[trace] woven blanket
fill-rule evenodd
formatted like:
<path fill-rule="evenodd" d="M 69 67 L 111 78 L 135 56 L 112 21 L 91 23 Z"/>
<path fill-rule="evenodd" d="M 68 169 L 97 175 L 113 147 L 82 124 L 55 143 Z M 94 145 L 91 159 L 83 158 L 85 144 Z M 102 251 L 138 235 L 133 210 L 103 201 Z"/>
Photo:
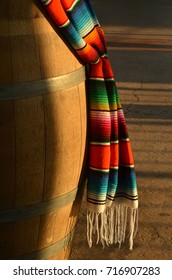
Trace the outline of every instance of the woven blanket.
<path fill-rule="evenodd" d="M 119 247 L 125 240 L 126 233 L 128 230 L 130 249 L 133 249 L 133 239 L 137 230 L 137 219 L 138 197 L 133 157 L 124 115 L 118 94 L 111 65 L 108 58 L 104 33 L 89 0 L 40 0 L 51 17 L 53 21 L 61 31 L 65 39 L 75 51 L 83 63 L 88 65 L 88 72 L 87 87 L 88 93 L 89 153 L 88 171 L 87 194 L 88 209 L 87 216 L 87 238 L 90 248 L 93 242 L 105 244 L 119 243 Z"/>

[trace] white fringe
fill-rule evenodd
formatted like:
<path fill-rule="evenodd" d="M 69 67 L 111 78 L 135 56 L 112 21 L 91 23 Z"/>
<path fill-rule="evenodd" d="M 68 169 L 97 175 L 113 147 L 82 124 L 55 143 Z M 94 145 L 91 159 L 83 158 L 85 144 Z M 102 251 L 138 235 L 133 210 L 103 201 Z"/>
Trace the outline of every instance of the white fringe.
<path fill-rule="evenodd" d="M 118 242 L 120 248 L 122 243 L 125 241 L 126 238 L 127 224 L 129 228 L 128 240 L 129 238 L 129 249 L 132 250 L 133 248 L 133 241 L 137 233 L 138 227 L 138 209 L 132 209 L 126 206 L 120 205 L 115 206 L 107 207 L 103 213 L 96 213 L 88 210 L 87 215 L 87 238 L 89 247 L 92 247 L 93 243 L 93 238 L 96 239 L 96 245 L 100 241 L 103 246 L 115 243 L 116 245 Z"/>

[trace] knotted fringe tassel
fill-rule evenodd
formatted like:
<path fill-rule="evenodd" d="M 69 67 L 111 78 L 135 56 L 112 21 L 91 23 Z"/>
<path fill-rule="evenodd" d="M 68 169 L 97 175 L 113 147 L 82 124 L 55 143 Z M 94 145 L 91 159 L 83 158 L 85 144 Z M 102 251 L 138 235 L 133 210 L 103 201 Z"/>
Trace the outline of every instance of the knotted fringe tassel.
<path fill-rule="evenodd" d="M 96 243 L 101 242 L 103 246 L 108 245 L 115 243 L 116 245 L 118 242 L 120 248 L 126 237 L 127 225 L 129 229 L 128 231 L 129 247 L 131 251 L 133 248 L 133 241 L 137 232 L 138 228 L 138 209 L 132 209 L 125 206 L 118 205 L 116 206 L 106 208 L 105 212 L 101 213 L 95 213 L 91 211 L 87 211 L 87 238 L 89 247 L 92 247 L 93 242 L 93 238 L 96 239 Z"/>

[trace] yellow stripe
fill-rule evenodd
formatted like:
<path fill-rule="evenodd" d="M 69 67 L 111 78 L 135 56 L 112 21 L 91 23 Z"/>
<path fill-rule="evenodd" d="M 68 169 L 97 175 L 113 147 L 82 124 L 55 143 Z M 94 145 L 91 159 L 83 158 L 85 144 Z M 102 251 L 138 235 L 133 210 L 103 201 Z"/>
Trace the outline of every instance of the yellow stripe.
<path fill-rule="evenodd" d="M 119 143 L 119 140 L 117 140 L 109 142 L 112 144 L 117 143 Z"/>
<path fill-rule="evenodd" d="M 109 170 L 110 169 L 97 169 L 99 168 L 88 167 L 92 170 L 100 171 L 104 172 L 107 172 L 108 174 Z"/>
<path fill-rule="evenodd" d="M 100 142 L 90 142 L 90 144 L 95 145 L 103 145 L 110 146 L 110 142 L 106 143 Z"/>
<path fill-rule="evenodd" d="M 117 170 L 120 168 L 117 166 L 112 166 L 109 168 Z"/>
<path fill-rule="evenodd" d="M 121 141 L 128 142 L 129 140 L 129 138 L 124 139 L 126 138 L 122 139 L 119 140 Z"/>

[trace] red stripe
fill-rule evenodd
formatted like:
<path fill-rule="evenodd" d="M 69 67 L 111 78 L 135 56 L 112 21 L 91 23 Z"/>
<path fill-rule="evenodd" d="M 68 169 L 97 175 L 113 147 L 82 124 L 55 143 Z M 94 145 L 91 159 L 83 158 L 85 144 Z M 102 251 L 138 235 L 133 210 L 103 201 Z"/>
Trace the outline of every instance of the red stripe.
<path fill-rule="evenodd" d="M 110 146 L 105 145 L 90 145 L 90 152 L 89 165 L 92 167 L 100 169 L 109 169 L 110 165 Z"/>
<path fill-rule="evenodd" d="M 62 3 L 65 9 L 67 9 L 71 8 L 71 7 L 75 1 L 76 0 L 61 0 Z"/>
<path fill-rule="evenodd" d="M 121 164 L 132 165 L 134 164 L 133 156 L 132 154 L 131 145 L 129 141 L 120 141 L 119 144 L 119 149 L 120 153 L 119 157 L 119 161 Z"/>
<path fill-rule="evenodd" d="M 119 143 L 111 143 L 111 166 L 119 166 Z"/>
<path fill-rule="evenodd" d="M 58 26 L 65 24 L 67 22 L 68 18 L 65 12 L 63 6 L 62 8 L 61 0 L 54 0 L 48 5 L 44 7 L 46 8 L 53 19 Z"/>
<path fill-rule="evenodd" d="M 111 67 L 110 62 L 107 58 L 106 56 L 104 59 L 103 57 L 103 62 L 104 76 L 105 79 L 112 78 L 114 78 L 114 75 Z"/>

